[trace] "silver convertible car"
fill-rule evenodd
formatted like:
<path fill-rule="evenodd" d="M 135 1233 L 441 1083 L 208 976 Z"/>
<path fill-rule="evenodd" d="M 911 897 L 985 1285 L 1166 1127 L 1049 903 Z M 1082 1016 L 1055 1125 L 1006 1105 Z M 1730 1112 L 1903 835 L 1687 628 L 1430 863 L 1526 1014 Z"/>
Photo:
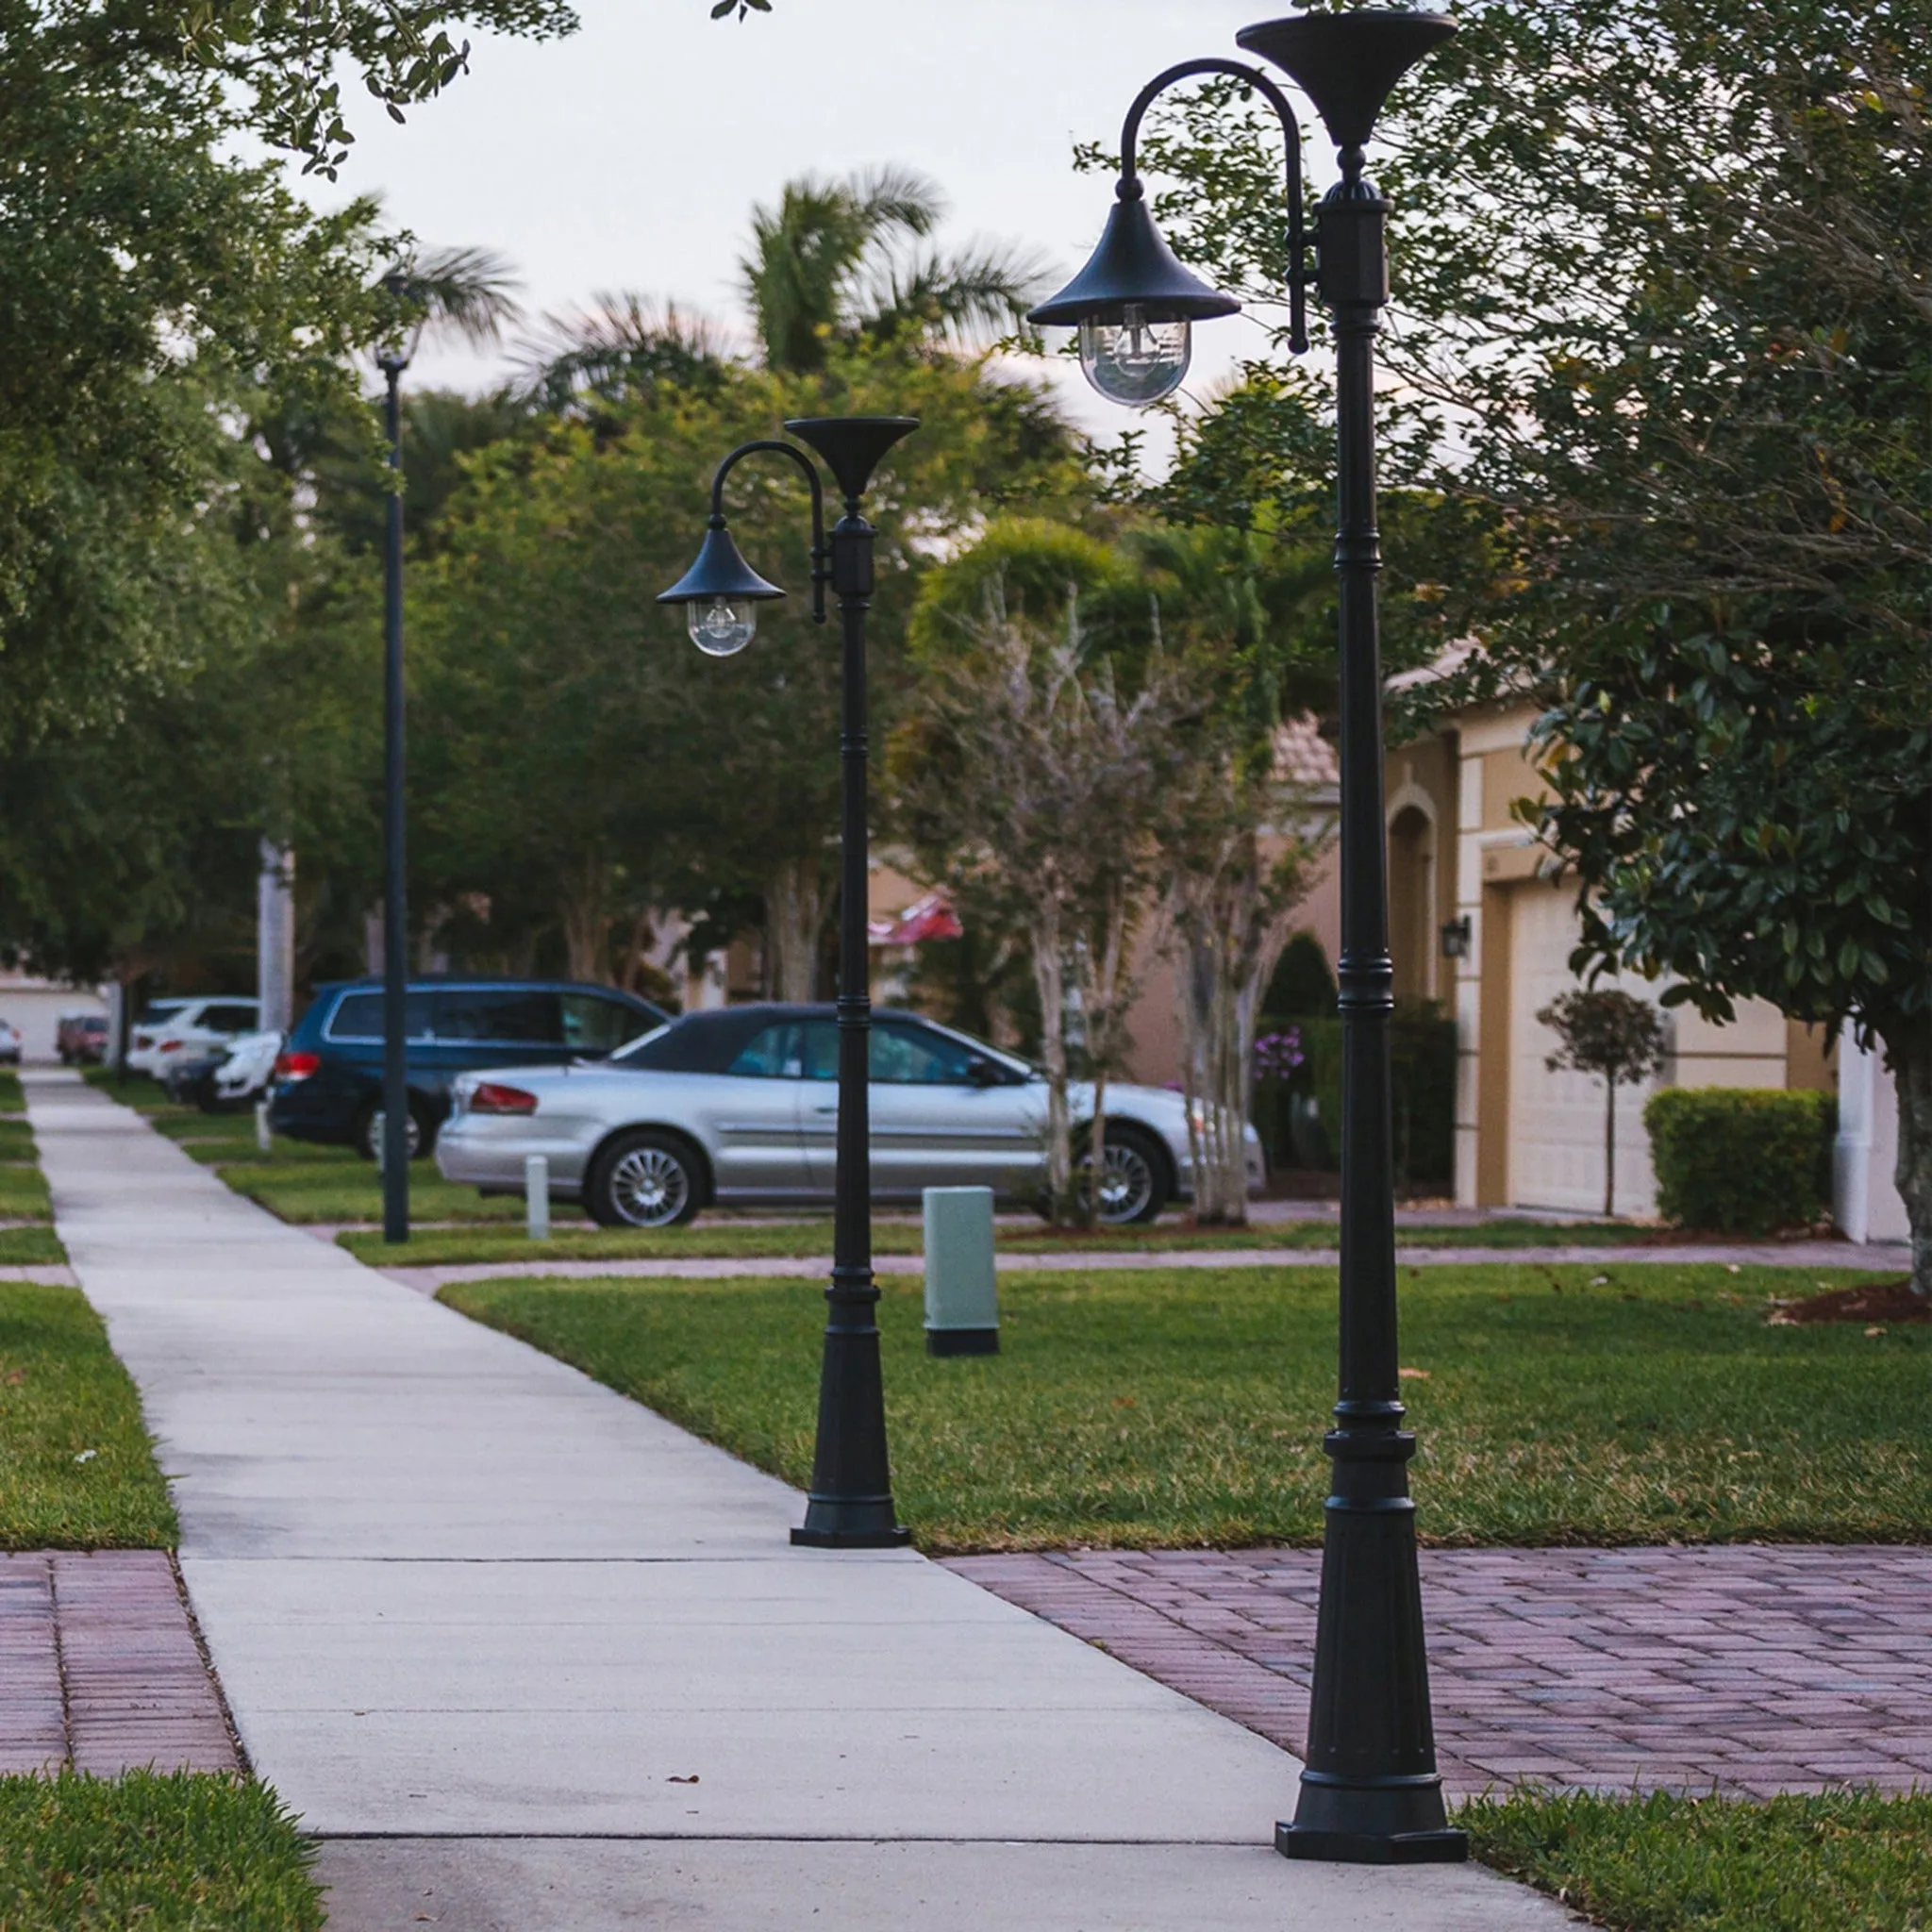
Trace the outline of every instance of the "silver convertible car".
<path fill-rule="evenodd" d="M 601 1224 L 657 1228 L 688 1222 L 703 1206 L 828 1204 L 835 1183 L 837 1025 L 831 1006 L 753 1005 L 685 1015 L 599 1061 L 462 1074 L 453 1084 L 453 1112 L 436 1141 L 435 1160 L 447 1180 L 489 1191 L 522 1190 L 526 1156 L 546 1158 L 553 1193 L 579 1200 Z M 873 1197 L 879 1202 L 914 1202 L 927 1186 L 987 1185 L 1008 1199 L 1034 1203 L 1043 1190 L 1047 1086 L 1027 1063 L 912 1014 L 886 1011 L 874 1016 L 869 1083 Z M 1111 1224 L 1152 1221 L 1170 1200 L 1191 1193 L 1187 1110 L 1179 1094 L 1142 1086 L 1109 1084 L 1100 1215 Z M 1248 1129 L 1250 1186 L 1263 1177 L 1259 1142 Z M 1091 1110 L 1091 1089 L 1074 1088 L 1074 1111 Z"/>

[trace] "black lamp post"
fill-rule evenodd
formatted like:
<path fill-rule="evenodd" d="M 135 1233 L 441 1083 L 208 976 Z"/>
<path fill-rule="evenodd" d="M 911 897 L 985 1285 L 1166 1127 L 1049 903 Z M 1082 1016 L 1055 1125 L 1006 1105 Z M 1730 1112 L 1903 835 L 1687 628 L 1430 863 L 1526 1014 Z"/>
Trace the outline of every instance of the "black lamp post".
<path fill-rule="evenodd" d="M 1295 1820 L 1276 1825 L 1276 1849 L 1291 1857 L 1385 1863 L 1456 1861 L 1467 1857 L 1465 1835 L 1448 1827 L 1435 1757 L 1407 1462 L 1415 1447 L 1399 1397 L 1388 1022 L 1394 1003 L 1389 946 L 1377 621 L 1374 345 L 1389 290 L 1384 227 L 1388 206 L 1364 175 L 1364 147 L 1387 92 L 1409 67 L 1455 31 L 1443 15 L 1367 9 L 1265 22 L 1240 32 L 1237 42 L 1283 69 L 1310 97 L 1341 152 L 1341 178 L 1318 208 L 1318 269 L 1306 271 L 1298 128 L 1286 98 L 1263 73 L 1223 58 L 1190 61 L 1163 73 L 1135 100 L 1124 130 L 1118 203 L 1088 267 L 1031 319 L 1079 326 L 1083 366 L 1101 393 L 1141 407 L 1174 391 L 1187 372 L 1191 322 L 1235 311 L 1239 303 L 1198 280 L 1174 257 L 1154 227 L 1133 163 L 1140 120 L 1152 100 L 1175 80 L 1201 73 L 1238 75 L 1273 104 L 1287 130 L 1291 341 L 1303 349 L 1302 285 L 1311 278 L 1332 314 L 1338 358 L 1339 524 L 1342 946 L 1338 976 L 1344 1041 L 1341 1235 L 1340 1399 L 1324 1446 L 1332 1460 L 1306 1765 Z"/>
<path fill-rule="evenodd" d="M 400 380 L 411 358 L 406 348 L 391 346 L 378 358 L 386 382 L 386 420 L 391 484 L 386 502 L 385 579 L 384 952 L 384 1094 L 380 1148 L 385 1242 L 401 1244 L 409 1239 L 409 1144 L 406 1020 L 408 954 L 405 792 L 405 694 L 403 647 L 403 496 Z"/>
<path fill-rule="evenodd" d="M 891 1494 L 872 1249 L 869 1145 L 868 739 L 864 624 L 874 587 L 874 529 L 859 511 L 874 468 L 891 446 L 918 426 L 915 419 L 893 417 L 791 419 L 784 426 L 817 452 L 832 471 L 845 512 L 825 540 L 823 488 L 817 466 L 793 444 L 774 439 L 750 441 L 726 456 L 714 475 L 709 525 L 692 568 L 657 601 L 686 607 L 691 637 L 708 656 L 731 657 L 753 641 L 758 603 L 786 594 L 750 569 L 729 534 L 723 506 L 725 479 L 738 461 L 754 453 L 778 452 L 798 465 L 808 480 L 812 508 L 814 622 L 824 622 L 824 585 L 829 582 L 839 601 L 841 627 L 841 841 L 838 1105 L 834 1265 L 829 1284 L 813 1474 L 805 1524 L 791 1531 L 793 1543 L 830 1548 L 888 1548 L 908 1542 Z"/>

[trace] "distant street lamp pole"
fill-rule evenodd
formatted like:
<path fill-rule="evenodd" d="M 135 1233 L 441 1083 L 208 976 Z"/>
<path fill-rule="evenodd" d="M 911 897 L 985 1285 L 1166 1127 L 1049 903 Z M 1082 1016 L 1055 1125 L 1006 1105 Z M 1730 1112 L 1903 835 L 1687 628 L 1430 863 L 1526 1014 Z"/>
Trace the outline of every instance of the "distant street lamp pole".
<path fill-rule="evenodd" d="M 1341 1144 L 1340 1397 L 1324 1447 L 1332 1459 L 1306 1766 L 1295 1819 L 1276 1825 L 1276 1849 L 1289 1857 L 1382 1863 L 1458 1861 L 1468 1855 L 1465 1835 L 1448 1827 L 1435 1755 L 1407 1462 L 1415 1447 L 1399 1397 L 1389 1024 L 1393 1005 L 1389 937 L 1376 576 L 1380 563 L 1375 510 L 1374 345 L 1389 292 L 1384 227 L 1389 206 L 1364 175 L 1364 149 L 1386 94 L 1407 70 L 1455 31 L 1443 15 L 1364 9 L 1271 21 L 1241 30 L 1237 42 L 1279 66 L 1309 95 L 1340 151 L 1341 177 L 1319 207 L 1319 268 L 1306 270 L 1298 127 L 1291 105 L 1264 72 L 1218 58 L 1187 62 L 1158 76 L 1133 103 L 1123 133 L 1117 203 L 1088 266 L 1030 319 L 1079 327 L 1082 366 L 1102 394 L 1141 408 L 1174 391 L 1188 371 L 1191 323 L 1236 311 L 1238 300 L 1201 282 L 1173 255 L 1149 215 L 1134 159 L 1141 117 L 1161 90 L 1192 74 L 1236 75 L 1270 102 L 1286 130 L 1291 346 L 1304 350 L 1303 285 L 1311 278 L 1331 312 L 1338 358 L 1338 414 L 1342 944 L 1338 974 L 1344 1045 Z"/>
<path fill-rule="evenodd" d="M 384 808 L 384 999 L 383 1130 L 380 1141 L 385 1242 L 401 1244 L 409 1239 L 409 1124 L 407 1052 L 408 913 L 405 797 L 405 691 L 403 647 L 403 478 L 400 379 L 410 359 L 408 354 L 391 347 L 378 357 L 386 383 L 386 422 L 391 476 L 386 501 L 384 706 L 385 719 Z"/>
<path fill-rule="evenodd" d="M 747 442 L 724 457 L 714 477 L 708 527 L 691 571 L 657 601 L 685 607 L 691 639 L 709 657 L 732 657 L 753 641 L 758 603 L 786 595 L 750 568 L 730 536 L 724 509 L 724 482 L 739 460 L 757 453 L 782 454 L 805 474 L 812 495 L 813 621 L 824 623 L 825 583 L 838 597 L 841 625 L 841 796 L 838 1105 L 834 1265 L 829 1282 L 813 1473 L 805 1524 L 791 1532 L 793 1543 L 830 1548 L 873 1548 L 904 1545 L 910 1533 L 899 1524 L 891 1490 L 872 1250 L 869 1130 L 868 718 L 864 623 L 874 587 L 874 529 L 859 510 L 875 465 L 892 445 L 918 426 L 916 419 L 894 417 L 791 419 L 784 426 L 824 458 L 842 495 L 844 513 L 825 540 L 823 484 L 816 464 L 792 443 L 771 439 Z"/>

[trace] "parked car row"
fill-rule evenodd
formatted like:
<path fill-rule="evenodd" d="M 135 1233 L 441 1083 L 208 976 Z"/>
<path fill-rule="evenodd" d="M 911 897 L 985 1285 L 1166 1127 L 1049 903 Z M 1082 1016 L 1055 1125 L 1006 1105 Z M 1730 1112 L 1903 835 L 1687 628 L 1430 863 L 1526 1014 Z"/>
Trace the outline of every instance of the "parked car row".
<path fill-rule="evenodd" d="M 203 1055 L 259 1027 L 259 1007 L 256 999 L 228 996 L 169 998 L 152 1003 L 135 1019 L 125 1061 L 129 1069 L 161 1080 L 177 1058 L 185 1059 Z"/>
<path fill-rule="evenodd" d="M 649 1228 L 682 1224 L 708 1205 L 819 1205 L 832 1201 L 836 1179 L 838 1025 L 832 1006 L 759 1004 L 671 1018 L 642 999 L 590 984 L 452 977 L 412 981 L 404 1002 L 411 1155 L 434 1155 L 445 1178 L 490 1193 L 522 1190 L 526 1158 L 544 1156 L 554 1194 L 579 1201 L 601 1224 Z M 1038 1203 L 1045 1185 L 1047 1082 L 1025 1061 L 910 1012 L 882 1011 L 873 1021 L 870 1084 L 872 1193 L 878 1202 L 913 1202 L 929 1186 L 986 1185 L 1006 1201 Z M 271 1128 L 294 1140 L 350 1145 L 373 1159 L 383 1129 L 383 991 L 377 980 L 325 984 L 284 1042 L 260 1033 L 225 1041 L 222 1053 L 182 1062 L 175 1084 L 206 1106 L 242 1104 L 266 1071 Z M 1099 1183 L 1101 1220 L 1115 1224 L 1148 1221 L 1192 1191 L 1190 1124 L 1182 1096 L 1163 1089 L 1110 1084 Z M 192 1016 L 173 1011 L 147 1027 L 156 1041 L 212 1023 L 207 1006 Z M 1259 1140 L 1247 1132 L 1251 1187 L 1264 1179 Z M 1093 1091 L 1074 1088 L 1074 1121 L 1091 1120 Z"/>
<path fill-rule="evenodd" d="M 480 1069 L 454 1081 L 454 1110 L 438 1141 L 437 1162 L 445 1178 L 492 1191 L 520 1188 L 526 1156 L 544 1156 L 554 1193 L 580 1201 L 600 1224 L 648 1228 L 682 1224 L 706 1206 L 828 1204 L 835 1195 L 838 1027 L 831 1006 L 755 1005 L 682 1016 L 602 1062 Z M 915 1014 L 885 1010 L 873 1020 L 869 1086 L 872 1198 L 912 1203 L 928 1187 L 984 1184 L 1007 1201 L 1037 1203 L 1045 1181 L 1047 1084 L 1028 1063 Z M 1110 1084 L 1099 1187 L 1099 1217 L 1110 1225 L 1145 1222 L 1191 1191 L 1191 1143 L 1185 1101 L 1167 1090 Z M 1092 1117 L 1093 1091 L 1076 1086 L 1072 1096 L 1075 1122 Z M 1248 1131 L 1250 1185 L 1263 1181 L 1259 1141 Z"/>

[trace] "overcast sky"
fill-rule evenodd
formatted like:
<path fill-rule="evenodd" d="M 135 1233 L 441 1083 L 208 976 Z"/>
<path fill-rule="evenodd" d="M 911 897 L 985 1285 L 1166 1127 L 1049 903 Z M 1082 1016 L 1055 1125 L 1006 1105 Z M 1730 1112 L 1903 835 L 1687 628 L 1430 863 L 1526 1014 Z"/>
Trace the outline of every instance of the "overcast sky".
<path fill-rule="evenodd" d="M 1204 54 L 1238 55 L 1234 30 L 1271 10 L 1255 0 L 775 0 L 773 15 L 712 23 L 706 0 L 579 0 L 582 30 L 561 42 L 478 40 L 469 74 L 398 128 L 358 86 L 349 97 L 358 141 L 339 185 L 311 181 L 302 191 L 325 207 L 365 191 L 382 193 L 389 219 L 431 245 L 485 244 L 513 261 L 533 312 L 587 303 L 594 291 L 635 290 L 740 322 L 735 272 L 754 202 L 773 202 L 786 178 L 897 161 L 932 176 L 951 199 L 946 242 L 986 237 L 1031 243 L 1069 275 L 1085 259 L 1107 211 L 1110 184 L 1071 172 L 1075 141 L 1117 138 L 1121 118 L 1137 89 L 1164 65 Z M 1255 325 L 1238 317 L 1199 333 L 1192 389 L 1260 340 Z M 501 367 L 457 351 L 425 351 L 421 380 L 484 388 Z M 1068 388 L 1083 423 L 1109 436 L 1132 419 L 1091 397 L 1073 373 Z"/>

